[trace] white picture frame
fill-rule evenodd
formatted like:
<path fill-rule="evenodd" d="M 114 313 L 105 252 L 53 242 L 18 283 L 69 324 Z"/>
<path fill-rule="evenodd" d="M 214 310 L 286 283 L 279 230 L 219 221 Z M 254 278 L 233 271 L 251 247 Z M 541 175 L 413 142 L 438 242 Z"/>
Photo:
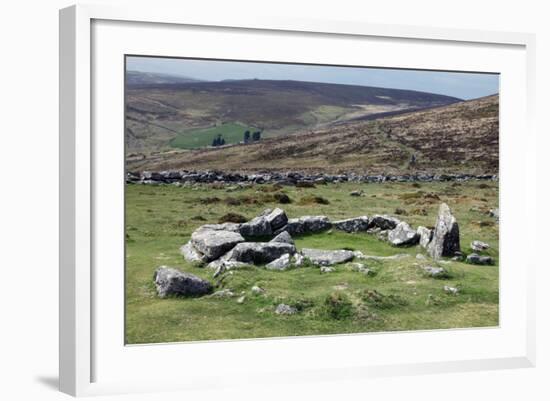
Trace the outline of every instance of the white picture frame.
<path fill-rule="evenodd" d="M 482 53 L 496 48 L 492 64 L 509 60 L 505 85 L 518 91 L 517 100 L 506 96 L 507 87 L 503 87 L 501 113 L 512 113 L 502 120 L 501 163 L 501 234 L 505 244 L 507 240 L 507 229 L 520 220 L 533 224 L 535 181 L 535 136 L 532 127 L 534 104 L 534 36 L 529 34 L 370 24 L 362 22 L 305 20 L 269 17 L 226 21 L 221 16 L 187 15 L 182 10 L 169 10 L 152 7 L 113 8 L 108 6 L 79 5 L 60 10 L 60 390 L 74 396 L 174 389 L 202 389 L 212 385 L 214 377 L 218 386 L 245 386 L 248 379 L 268 385 L 277 380 L 321 380 L 349 377 L 359 380 L 369 377 L 407 374 L 529 367 L 535 365 L 535 310 L 534 253 L 528 252 L 521 258 L 511 250 L 501 255 L 521 264 L 521 274 L 512 278 L 504 263 L 501 281 L 501 326 L 497 329 L 339 336 L 304 337 L 297 339 L 276 339 L 125 347 L 122 338 L 115 338 L 113 345 L 107 345 L 110 333 L 120 333 L 118 308 L 109 316 L 97 294 L 98 287 L 109 302 L 120 302 L 120 282 L 115 279 L 112 286 L 105 286 L 105 276 L 93 270 L 106 254 L 97 253 L 97 244 L 109 238 L 101 220 L 111 217 L 113 222 L 120 221 L 120 197 L 116 198 L 114 210 L 107 211 L 103 208 L 108 185 L 123 185 L 124 179 L 116 149 L 123 137 L 122 130 L 113 152 L 104 139 L 94 138 L 94 129 L 102 126 L 103 109 L 122 107 L 117 96 L 111 105 L 102 90 L 92 84 L 111 82 L 119 91 L 121 70 L 109 77 L 102 73 L 102 67 L 110 53 L 117 57 L 125 51 L 124 46 L 146 29 L 154 28 L 140 46 L 153 46 L 155 38 L 192 28 L 198 38 L 212 31 L 245 36 L 261 33 L 268 40 L 277 40 L 277 35 L 306 40 L 382 40 L 389 44 L 405 41 L 436 46 L 445 54 L 445 46 L 453 46 L 452 52 L 467 52 L 469 48 Z M 456 352 L 423 359 L 405 349 L 397 357 L 372 354 L 371 361 L 340 357 L 337 351 L 347 346 L 380 348 L 386 339 L 394 345 L 404 342 L 420 345 L 447 341 L 460 336 L 456 343 L 473 344 L 479 341 L 479 349 L 456 348 Z M 228 374 L 223 362 L 212 371 L 207 365 L 185 370 L 185 380 L 178 374 L 167 376 L 161 369 L 141 375 L 139 360 L 155 365 L 164 360 L 168 361 L 184 348 L 190 360 L 202 353 L 221 353 L 228 358 L 243 359 L 232 365 L 241 376 Z M 288 371 L 276 356 L 301 355 L 310 363 L 296 362 Z M 107 185 L 101 178 L 106 167 L 121 169 Z M 254 355 L 262 355 L 266 361 L 250 368 L 245 362 Z M 445 69 L 446 61 L 434 66 L 427 61 L 410 67 Z M 106 257 L 116 258 L 124 241 L 112 242 L 113 249 Z M 511 127 L 522 131 L 521 139 L 507 134 Z M 520 192 L 508 184 L 513 181 L 523 183 Z M 471 57 L 468 70 L 482 62 Z M 510 284 L 516 282 L 517 294 L 510 294 Z M 324 361 L 315 358 L 321 349 L 325 351 Z M 174 55 L 167 44 L 161 51 Z M 532 245 L 524 238 L 525 247 L 516 249 L 529 249 Z M 116 128 L 123 118 L 121 113 L 119 123 L 107 119 Z M 290 56 L 292 61 L 299 61 L 300 55 Z M 231 49 L 226 49 L 225 57 L 233 53 Z M 273 353 L 264 353 L 266 348 L 273 348 Z"/>

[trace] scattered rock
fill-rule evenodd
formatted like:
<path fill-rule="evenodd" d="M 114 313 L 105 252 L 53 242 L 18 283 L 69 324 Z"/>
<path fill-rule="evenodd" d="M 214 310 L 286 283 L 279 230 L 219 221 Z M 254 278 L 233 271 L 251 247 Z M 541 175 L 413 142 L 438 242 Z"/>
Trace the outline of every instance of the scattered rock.
<path fill-rule="evenodd" d="M 459 291 L 459 289 L 454 287 L 446 286 L 446 284 L 443 288 L 444 292 L 450 294 L 454 295 L 458 295 Z"/>
<path fill-rule="evenodd" d="M 268 236 L 272 234 L 272 229 L 270 224 L 265 216 L 259 216 L 245 223 L 241 224 L 240 229 L 240 234 L 245 237 Z"/>
<path fill-rule="evenodd" d="M 275 312 L 276 314 L 283 315 L 292 315 L 297 313 L 298 312 L 297 308 L 294 307 L 286 304 L 280 304 L 276 307 Z"/>
<path fill-rule="evenodd" d="M 283 270 L 287 269 L 290 265 L 290 254 L 287 253 L 271 262 L 266 265 L 266 269 L 271 270 Z"/>
<path fill-rule="evenodd" d="M 245 302 L 246 298 L 246 296 L 242 295 L 244 296 L 242 296 L 237 299 L 237 303 L 239 304 L 243 304 Z"/>
<path fill-rule="evenodd" d="M 400 222 L 395 228 L 388 233 L 388 239 L 390 243 L 394 246 L 409 246 L 417 244 L 419 240 L 419 236 L 416 231 L 411 228 L 408 223 L 404 222 Z"/>
<path fill-rule="evenodd" d="M 335 271 L 336 270 L 332 267 L 328 266 L 321 266 L 320 271 L 322 273 L 330 273 Z"/>
<path fill-rule="evenodd" d="M 276 236 L 269 242 L 272 242 L 285 243 L 294 245 L 294 241 L 290 235 L 287 231 L 283 231 Z"/>
<path fill-rule="evenodd" d="M 400 223 L 399 219 L 386 215 L 374 215 L 371 219 L 369 224 L 369 228 L 374 227 L 380 228 L 382 230 L 392 230 Z"/>
<path fill-rule="evenodd" d="M 423 268 L 427 275 L 434 278 L 446 278 L 449 276 L 448 271 L 441 267 L 424 266 Z"/>
<path fill-rule="evenodd" d="M 278 233 L 283 231 L 287 231 L 291 235 L 301 234 L 312 233 L 318 232 L 330 229 L 332 225 L 327 216 L 303 216 L 298 218 L 289 219 L 286 225 L 281 228 L 276 232 Z"/>
<path fill-rule="evenodd" d="M 215 298 L 229 298 L 235 296 L 235 294 L 229 289 L 223 289 L 218 291 L 217 291 L 210 295 L 208 296 Z"/>
<path fill-rule="evenodd" d="M 337 229 L 350 233 L 353 233 L 367 230 L 369 226 L 369 218 L 366 216 L 357 217 L 343 220 L 335 221 L 333 222 L 333 226 Z"/>
<path fill-rule="evenodd" d="M 196 249 L 193 245 L 191 241 L 188 241 L 187 243 L 180 248 L 180 252 L 183 256 L 185 260 L 191 263 L 200 264 L 202 264 L 206 260 L 205 256 Z"/>
<path fill-rule="evenodd" d="M 420 246 L 426 249 L 432 239 L 433 235 L 433 230 L 431 230 L 423 226 L 419 226 L 417 229 L 417 233 L 419 236 L 419 242 Z"/>
<path fill-rule="evenodd" d="M 478 265 L 492 265 L 494 264 L 494 260 L 492 257 L 488 256 L 481 256 L 475 253 L 468 255 L 466 259 L 467 263 Z"/>
<path fill-rule="evenodd" d="M 258 265 L 267 264 L 279 258 L 285 254 L 293 254 L 296 252 L 296 248 L 291 244 L 272 242 L 243 242 L 238 244 L 233 248 L 228 256 L 228 260 L 236 261 Z"/>
<path fill-rule="evenodd" d="M 251 288 L 251 292 L 256 295 L 260 295 L 265 293 L 265 289 L 264 289 L 256 285 Z"/>
<path fill-rule="evenodd" d="M 470 248 L 475 251 L 478 252 L 484 251 L 490 248 L 489 244 L 486 243 L 481 241 L 475 240 L 470 244 Z"/>
<path fill-rule="evenodd" d="M 443 202 L 440 206 L 437 220 L 435 226 L 432 239 L 427 248 L 428 252 L 432 258 L 437 259 L 443 256 L 448 257 L 454 256 L 455 252 L 460 251 L 460 245 L 459 226 L 448 205 Z"/>
<path fill-rule="evenodd" d="M 313 264 L 321 266 L 327 266 L 347 262 L 353 259 L 354 255 L 353 251 L 345 250 L 323 250 L 303 248 L 302 251 L 302 255 L 306 258 L 310 260 Z"/>
<path fill-rule="evenodd" d="M 300 267 L 303 265 L 304 261 L 304 257 L 302 254 L 298 253 L 297 253 L 293 256 L 292 261 L 292 265 L 294 265 L 296 267 Z"/>
<path fill-rule="evenodd" d="M 158 296 L 162 298 L 173 295 L 174 296 L 185 296 L 190 297 L 206 295 L 212 292 L 213 288 L 211 283 L 201 278 L 189 273 L 184 272 L 165 266 L 161 266 L 154 272 L 154 280 Z"/>
<path fill-rule="evenodd" d="M 244 241 L 244 239 L 239 233 L 222 229 L 218 230 L 203 226 L 194 232 L 191 237 L 191 241 L 194 248 L 204 255 L 206 261 L 210 261 L 216 259 L 231 249 L 237 244 Z M 229 225 L 233 223 L 225 223 Z"/>
<path fill-rule="evenodd" d="M 362 196 L 364 192 L 361 190 L 355 190 L 349 193 L 350 196 L 358 197 Z"/>
<path fill-rule="evenodd" d="M 374 271 L 368 268 L 365 264 L 356 262 L 351 264 L 352 269 L 355 271 L 362 273 L 366 275 L 374 275 Z"/>
<path fill-rule="evenodd" d="M 422 254 L 417 254 L 416 257 L 417 260 L 425 260 L 427 259 L 426 256 L 425 256 Z"/>

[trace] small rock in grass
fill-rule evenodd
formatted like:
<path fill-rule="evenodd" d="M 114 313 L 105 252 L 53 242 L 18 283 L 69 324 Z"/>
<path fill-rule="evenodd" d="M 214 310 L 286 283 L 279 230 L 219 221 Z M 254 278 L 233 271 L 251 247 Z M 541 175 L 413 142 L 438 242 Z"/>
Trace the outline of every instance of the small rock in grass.
<path fill-rule="evenodd" d="M 446 286 L 446 284 L 443 288 L 444 292 L 454 295 L 458 295 L 459 291 L 459 289 L 455 287 Z"/>
<path fill-rule="evenodd" d="M 320 268 L 320 272 L 323 273 L 330 273 L 335 271 L 336 270 L 332 267 L 328 266 L 323 266 Z"/>
<path fill-rule="evenodd" d="M 254 286 L 251 288 L 251 292 L 256 295 L 264 294 L 266 290 L 258 286 Z"/>
<path fill-rule="evenodd" d="M 217 298 L 229 298 L 234 296 L 235 294 L 229 289 L 225 289 L 217 291 L 210 295 L 210 297 Z"/>
<path fill-rule="evenodd" d="M 474 253 L 467 256 L 466 261 L 471 264 L 480 265 L 493 265 L 495 260 L 491 257 L 487 256 L 481 256 L 475 253 Z"/>
<path fill-rule="evenodd" d="M 363 195 L 363 191 L 361 190 L 353 190 L 355 191 L 351 191 L 349 195 L 351 196 L 358 197 Z"/>
<path fill-rule="evenodd" d="M 328 266 L 336 264 L 343 263 L 350 261 L 354 258 L 354 252 L 347 250 L 326 250 L 303 248 L 302 251 L 303 256 L 307 258 L 314 264 L 320 266 Z"/>
<path fill-rule="evenodd" d="M 283 315 L 292 315 L 297 313 L 298 312 L 297 308 L 294 307 L 286 304 L 280 304 L 276 307 L 275 312 L 276 314 Z"/>
<path fill-rule="evenodd" d="M 487 250 L 490 246 L 486 243 L 481 241 L 475 240 L 471 242 L 470 246 L 473 251 L 479 252 Z"/>
<path fill-rule="evenodd" d="M 444 278 L 448 277 L 448 273 L 444 268 L 440 267 L 425 266 L 424 268 L 423 268 L 427 275 L 434 278 Z"/>
<path fill-rule="evenodd" d="M 365 264 L 356 262 L 355 263 L 351 263 L 351 266 L 353 270 L 364 274 L 367 275 L 374 275 L 374 271 L 368 268 Z"/>
<path fill-rule="evenodd" d="M 242 296 L 237 299 L 237 303 L 239 304 L 243 304 L 246 298 L 244 295 Z"/>
<path fill-rule="evenodd" d="M 423 260 L 427 259 L 426 256 L 425 256 L 421 254 L 417 254 L 416 257 L 417 260 Z"/>

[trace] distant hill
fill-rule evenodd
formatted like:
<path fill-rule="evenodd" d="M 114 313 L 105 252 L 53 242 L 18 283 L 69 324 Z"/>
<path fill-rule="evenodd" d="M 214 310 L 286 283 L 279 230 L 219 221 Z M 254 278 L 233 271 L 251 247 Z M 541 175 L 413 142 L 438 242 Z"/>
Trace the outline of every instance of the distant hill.
<path fill-rule="evenodd" d="M 461 100 L 453 97 L 415 91 L 351 85 L 282 80 L 231 80 L 216 82 L 161 82 L 144 85 L 128 85 L 127 95 L 126 124 L 127 152 L 148 152 L 176 147 L 195 147 L 210 143 L 211 139 L 197 138 L 196 135 L 215 135 L 217 126 L 223 126 L 229 143 L 235 143 L 240 140 L 246 127 L 254 127 L 262 131 L 262 137 L 278 137 L 306 130 L 315 130 L 332 125 L 421 109 L 451 104 Z M 226 127 L 235 127 L 235 131 L 228 132 Z"/>
<path fill-rule="evenodd" d="M 192 78 L 184 76 L 175 75 L 160 73 L 156 73 L 137 71 L 126 71 L 126 83 L 128 87 L 147 87 L 153 85 L 175 84 L 190 83 L 199 82 L 199 80 Z"/>
<path fill-rule="evenodd" d="M 312 131 L 306 131 L 280 138 L 266 139 L 257 144 L 237 145 L 219 149 L 213 148 L 188 151 L 172 151 L 140 158 L 128 159 L 128 170 L 195 169 L 199 170 L 216 169 L 226 171 L 278 171 L 291 170 L 337 172 L 352 171 L 372 173 L 448 172 L 467 173 L 498 173 L 499 131 L 499 95 L 495 95 L 469 101 L 367 121 L 356 121 Z"/>

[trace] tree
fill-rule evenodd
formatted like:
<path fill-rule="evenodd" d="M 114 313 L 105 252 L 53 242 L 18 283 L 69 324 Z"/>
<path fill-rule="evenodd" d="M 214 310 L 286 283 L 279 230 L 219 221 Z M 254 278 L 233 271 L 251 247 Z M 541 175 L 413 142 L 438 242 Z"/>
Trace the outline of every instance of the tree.
<path fill-rule="evenodd" d="M 217 137 L 214 138 L 212 142 L 212 146 L 214 147 L 223 145 L 225 144 L 225 140 L 220 133 L 219 135 L 218 133 Z"/>
<path fill-rule="evenodd" d="M 255 141 L 259 141 L 261 138 L 261 132 L 259 131 L 255 131 L 252 135 L 252 140 Z"/>
<path fill-rule="evenodd" d="M 249 142 L 250 140 L 250 131 L 248 130 L 244 132 L 244 142 L 245 144 Z"/>

